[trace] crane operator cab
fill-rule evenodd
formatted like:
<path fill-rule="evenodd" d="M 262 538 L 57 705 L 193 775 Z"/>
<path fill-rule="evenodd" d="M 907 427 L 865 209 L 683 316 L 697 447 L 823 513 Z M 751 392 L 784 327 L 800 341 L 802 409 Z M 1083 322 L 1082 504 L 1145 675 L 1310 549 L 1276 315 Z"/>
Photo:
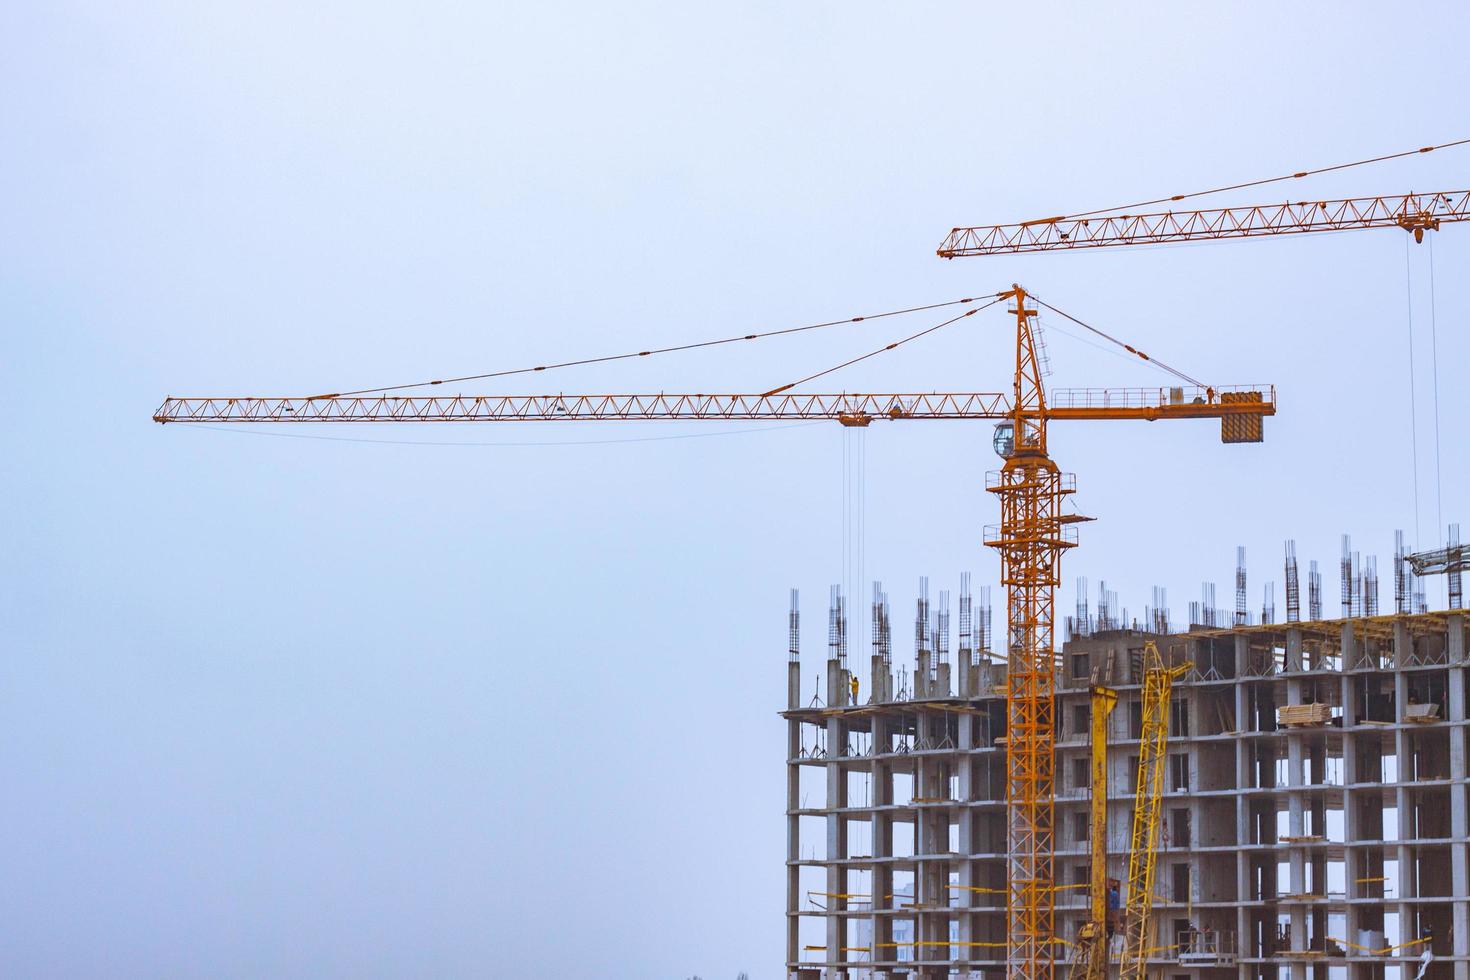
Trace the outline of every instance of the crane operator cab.
<path fill-rule="evenodd" d="M 1014 423 L 1010 421 L 1005 421 L 997 424 L 994 429 L 992 442 L 993 448 L 997 455 L 1004 459 L 1009 459 L 1014 453 L 1015 440 Z"/>

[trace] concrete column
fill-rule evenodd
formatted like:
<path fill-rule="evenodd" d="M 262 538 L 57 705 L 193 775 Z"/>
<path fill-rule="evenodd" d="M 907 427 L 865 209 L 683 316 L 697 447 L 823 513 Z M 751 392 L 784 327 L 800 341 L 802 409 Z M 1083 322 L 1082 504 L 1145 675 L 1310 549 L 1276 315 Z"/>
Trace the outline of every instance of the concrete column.
<path fill-rule="evenodd" d="M 1287 778 L 1288 784 L 1288 835 L 1295 838 L 1305 837 L 1304 805 L 1305 783 L 1303 736 L 1298 729 L 1288 729 L 1286 737 L 1288 756 Z M 1302 844 L 1294 842 L 1289 846 L 1289 888 L 1292 895 L 1302 895 L 1307 891 L 1305 869 L 1305 850 Z M 1295 902 L 1290 909 L 1291 947 L 1294 952 L 1307 950 L 1307 907 Z M 1286 683 L 1288 704 L 1302 704 L 1302 681 L 1292 678 Z M 1291 980 L 1306 980 L 1307 964 L 1299 959 L 1293 959 L 1290 968 Z"/>
<path fill-rule="evenodd" d="M 847 944 L 844 918 L 836 913 L 845 910 L 847 901 L 837 896 L 848 894 L 848 877 L 845 862 L 847 855 L 847 831 L 845 814 L 838 811 L 847 806 L 847 783 L 845 769 L 840 763 L 845 737 L 845 725 L 840 718 L 831 717 L 827 723 L 828 761 L 826 765 L 827 789 L 827 863 L 826 886 L 829 913 L 826 917 L 826 945 L 827 977 L 831 980 L 845 980 L 846 973 L 839 964 L 848 956 L 843 949 Z M 829 676 L 846 674 L 844 670 L 829 670 Z M 829 669 L 838 663 L 831 660 Z"/>
<path fill-rule="evenodd" d="M 892 770 L 888 762 L 875 759 L 873 773 L 872 855 L 874 859 L 872 879 L 872 900 L 874 912 L 872 923 L 871 960 L 896 959 L 896 950 L 887 944 L 892 942 L 891 918 L 876 913 L 895 904 L 886 897 L 893 894 L 892 868 L 886 860 L 893 853 L 892 842 L 893 825 L 890 807 L 893 803 Z M 891 741 L 890 723 L 885 717 L 874 722 L 882 727 L 882 751 L 887 752 Z"/>
<path fill-rule="evenodd" d="M 1352 690 L 1353 676 L 1347 672 L 1347 663 L 1343 663 L 1344 674 L 1340 679 L 1340 700 L 1342 705 L 1343 757 L 1343 821 L 1345 897 L 1348 901 L 1345 908 L 1346 936 L 1340 937 L 1356 944 L 1360 927 L 1359 907 L 1351 902 L 1365 891 L 1357 879 L 1365 877 L 1358 841 L 1357 792 L 1350 787 L 1361 779 L 1357 757 L 1356 720 L 1356 706 Z M 1348 980 L 1355 980 L 1364 973 L 1358 964 L 1350 964 L 1348 968 Z"/>
<path fill-rule="evenodd" d="M 1234 740 L 1236 768 L 1235 820 L 1238 850 L 1235 854 L 1237 886 L 1236 931 L 1238 980 L 1251 980 L 1253 967 L 1242 961 L 1255 951 L 1247 948 L 1249 928 L 1249 911 L 1253 904 L 1250 894 L 1251 883 L 1249 854 L 1250 830 L 1248 799 L 1246 789 L 1251 783 L 1251 763 L 1250 748 L 1253 742 L 1243 737 Z M 1246 688 L 1242 672 L 1237 668 L 1233 689 L 1235 705 L 1235 728 L 1237 732 L 1247 731 L 1246 714 L 1247 707 Z"/>
<path fill-rule="evenodd" d="M 786 875 L 787 881 L 786 960 L 789 971 L 794 971 L 800 958 L 799 928 L 800 924 L 800 875 L 798 862 L 800 858 L 800 823 L 797 811 L 800 807 L 800 767 L 796 761 L 801 749 L 800 722 L 794 719 L 788 719 L 787 782 L 787 836 Z M 799 664 L 793 663 L 791 673 L 797 676 L 793 686 L 799 689 Z"/>
<path fill-rule="evenodd" d="M 1288 628 L 1286 632 L 1286 654 L 1285 671 L 1290 672 L 1298 672 L 1304 669 L 1302 654 L 1302 631 L 1298 628 Z"/>
<path fill-rule="evenodd" d="M 847 672 L 841 665 L 840 661 L 834 658 L 829 658 L 826 662 L 826 682 L 825 699 L 828 707 L 838 707 L 846 705 L 850 702 Z"/>
<path fill-rule="evenodd" d="M 965 911 L 975 905 L 977 893 L 972 889 L 977 886 L 973 839 L 973 813 L 972 802 L 975 798 L 972 768 L 972 754 L 975 748 L 975 717 L 967 712 L 960 714 L 958 721 L 958 750 L 957 796 L 961 803 L 958 811 L 959 863 L 958 869 L 959 903 Z M 960 911 L 958 922 L 958 939 L 962 944 L 958 956 L 965 960 L 977 960 L 976 947 L 967 944 L 975 941 L 973 912 Z"/>
<path fill-rule="evenodd" d="M 1466 713 L 1463 618 L 1458 614 L 1447 617 L 1447 650 L 1450 667 L 1447 673 L 1450 752 L 1450 778 L 1451 833 L 1455 840 L 1451 846 L 1452 866 L 1452 893 L 1455 897 L 1452 907 L 1452 952 L 1457 958 L 1470 955 L 1470 883 L 1470 821 L 1467 817 L 1466 789 L 1467 765 L 1464 722 L 1467 717 Z M 1458 959 L 1454 964 L 1454 980 L 1470 980 L 1470 963 Z"/>
<path fill-rule="evenodd" d="M 948 939 L 948 916 L 943 910 L 948 904 L 948 876 L 946 863 L 930 859 L 920 862 L 920 871 L 916 875 L 918 919 L 922 926 L 915 936 L 929 944 Z M 917 854 L 934 855 L 948 850 L 948 819 L 946 811 L 930 805 L 916 807 Z M 919 758 L 915 790 L 924 800 L 948 797 L 947 767 L 939 757 Z M 938 744 L 947 723 L 947 716 L 937 712 L 925 712 L 920 715 L 923 730 L 930 744 Z M 948 949 L 942 946 L 924 945 L 916 950 L 916 960 L 948 959 Z"/>
<path fill-rule="evenodd" d="M 1408 787 L 1404 784 L 1412 779 L 1413 765 L 1408 733 L 1403 729 L 1404 708 L 1408 700 L 1408 679 L 1402 669 L 1408 660 L 1410 637 L 1405 624 L 1400 620 L 1394 624 L 1393 648 L 1394 680 L 1394 735 L 1398 786 L 1395 792 L 1397 819 L 1396 837 L 1400 842 L 1395 849 L 1397 864 L 1397 897 L 1403 899 L 1417 896 L 1417 877 L 1411 849 L 1402 842 L 1413 837 Z M 1413 915 L 1413 906 L 1401 901 L 1397 905 L 1401 943 L 1419 938 Z"/>

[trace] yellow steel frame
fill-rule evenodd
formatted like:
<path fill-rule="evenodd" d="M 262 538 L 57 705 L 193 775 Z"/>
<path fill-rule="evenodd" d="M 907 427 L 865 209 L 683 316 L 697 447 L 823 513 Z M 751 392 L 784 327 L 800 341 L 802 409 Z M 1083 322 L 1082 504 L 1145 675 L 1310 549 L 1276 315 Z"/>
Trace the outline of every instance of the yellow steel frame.
<path fill-rule="evenodd" d="M 1129 856 L 1126 911 L 1126 938 L 1120 974 L 1121 980 L 1144 980 L 1149 951 L 1149 920 L 1152 904 L 1165 766 L 1171 694 L 1174 681 L 1190 669 L 1191 663 L 1166 668 L 1155 643 L 1149 640 L 1144 650 L 1144 678 L 1140 750 Z"/>
<path fill-rule="evenodd" d="M 1107 732 L 1108 720 L 1118 700 L 1117 692 L 1107 687 L 1094 685 L 1091 689 L 1090 749 L 1091 753 L 1090 818 L 1090 849 L 1091 861 L 1089 891 L 1090 915 L 1079 932 L 1073 958 L 1074 980 L 1105 980 L 1108 958 L 1106 893 L 1107 889 Z"/>

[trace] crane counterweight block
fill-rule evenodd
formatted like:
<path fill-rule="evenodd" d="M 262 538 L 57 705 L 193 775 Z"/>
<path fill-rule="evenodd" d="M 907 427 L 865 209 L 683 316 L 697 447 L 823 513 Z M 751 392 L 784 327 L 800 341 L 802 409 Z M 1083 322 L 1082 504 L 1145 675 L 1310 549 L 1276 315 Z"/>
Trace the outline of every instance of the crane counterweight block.
<path fill-rule="evenodd" d="M 1263 427 L 1264 411 L 1260 413 L 1221 415 L 1221 442 L 1227 444 L 1258 443 L 1264 440 Z M 1220 393 L 1221 404 L 1248 405 L 1253 403 L 1265 405 L 1260 391 L 1234 391 Z"/>

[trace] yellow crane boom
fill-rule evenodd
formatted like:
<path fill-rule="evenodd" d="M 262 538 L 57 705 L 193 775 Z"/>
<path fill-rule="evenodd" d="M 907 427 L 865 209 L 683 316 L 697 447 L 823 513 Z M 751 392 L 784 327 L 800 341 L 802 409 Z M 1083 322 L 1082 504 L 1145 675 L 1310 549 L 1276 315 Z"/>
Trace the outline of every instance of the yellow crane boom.
<path fill-rule="evenodd" d="M 1144 980 L 1150 948 L 1150 917 L 1153 895 L 1172 687 L 1174 681 L 1190 669 L 1191 663 L 1166 668 L 1155 642 L 1149 641 L 1145 646 L 1140 750 L 1128 866 L 1125 944 L 1119 980 Z"/>
<path fill-rule="evenodd" d="M 1108 788 L 1107 771 L 1107 748 L 1108 720 L 1118 700 L 1117 691 L 1095 684 L 1090 690 L 1090 750 L 1091 760 L 1089 844 L 1090 848 L 1089 917 L 1080 930 L 1074 956 L 1074 980 L 1105 980 L 1109 953 L 1108 893 L 1106 821 Z"/>

